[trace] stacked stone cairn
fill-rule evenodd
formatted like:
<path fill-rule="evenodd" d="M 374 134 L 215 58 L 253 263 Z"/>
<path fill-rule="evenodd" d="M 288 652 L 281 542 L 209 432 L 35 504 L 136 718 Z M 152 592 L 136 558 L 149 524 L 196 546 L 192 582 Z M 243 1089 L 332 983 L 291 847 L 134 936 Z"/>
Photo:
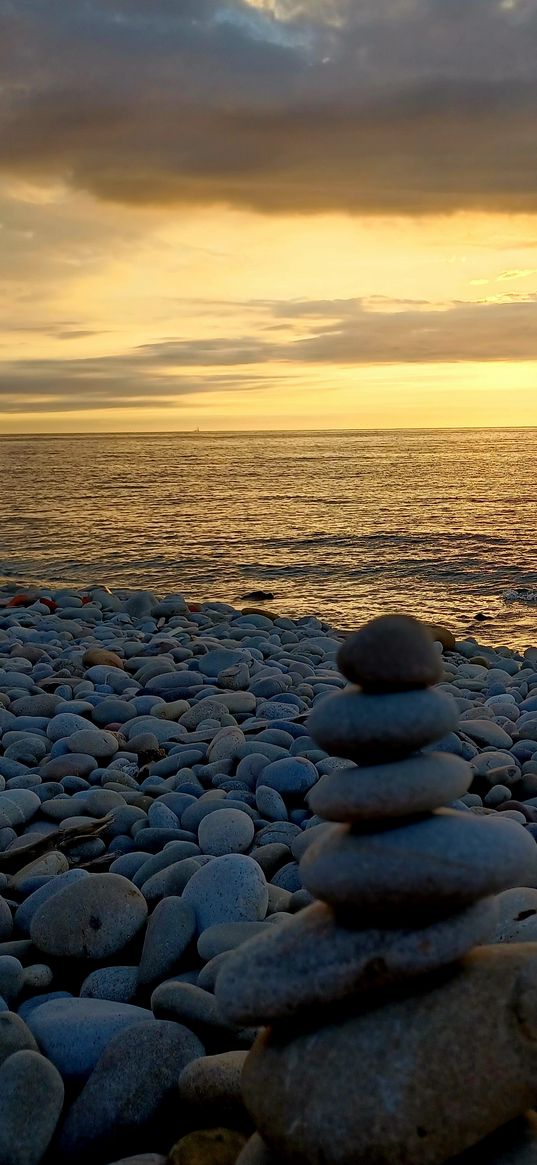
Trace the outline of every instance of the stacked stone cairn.
<path fill-rule="evenodd" d="M 259 1132 L 238 1158 L 241 1165 L 279 1161 L 303 1165 L 437 1165 L 457 1157 L 492 1133 L 537 1104 L 537 949 L 533 944 L 485 945 L 494 932 L 497 893 L 514 886 L 536 885 L 536 842 L 517 822 L 448 807 L 467 793 L 473 774 L 464 759 L 430 747 L 457 726 L 457 710 L 450 696 L 434 686 L 442 677 L 441 656 L 425 627 L 409 617 L 391 616 L 374 620 L 344 642 L 337 661 L 350 685 L 316 704 L 308 723 L 312 734 L 327 753 L 347 759 L 321 778 L 309 794 L 310 806 L 323 821 L 305 832 L 311 840 L 301 859 L 301 876 L 313 902 L 286 922 L 241 946 L 224 963 L 215 988 L 220 1009 L 236 1024 L 264 1026 L 246 1060 L 242 1078 L 243 1096 Z M 533 1124 L 530 1145 L 501 1161 L 537 1161 L 537 1141 Z"/>

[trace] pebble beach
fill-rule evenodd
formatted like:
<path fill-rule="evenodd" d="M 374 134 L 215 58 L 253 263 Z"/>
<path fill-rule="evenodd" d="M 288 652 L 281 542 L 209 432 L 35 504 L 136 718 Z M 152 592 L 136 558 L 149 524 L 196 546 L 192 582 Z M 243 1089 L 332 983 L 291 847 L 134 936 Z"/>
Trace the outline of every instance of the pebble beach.
<path fill-rule="evenodd" d="M 426 970 L 446 962 L 446 941 L 454 958 L 473 944 L 537 941 L 537 645 L 522 649 L 494 648 L 440 626 L 428 627 L 437 663 L 410 714 L 404 674 L 389 696 L 372 693 L 364 722 L 353 713 L 348 737 L 341 698 L 354 678 L 345 634 L 317 617 L 290 618 L 267 606 L 242 606 L 101 586 L 16 589 L 8 584 L 0 592 L 0 1160 L 7 1165 L 136 1160 L 142 1165 L 227 1165 L 266 1161 L 240 1088 L 243 1064 L 263 1023 L 283 1019 L 305 1003 L 320 1005 L 314 972 L 305 965 L 295 985 L 290 970 L 282 993 L 256 980 L 247 953 L 272 942 L 325 892 L 326 871 L 311 856 L 333 821 L 346 821 L 348 770 L 387 765 L 402 752 L 432 754 L 442 792 L 436 801 L 472 819 L 487 817 L 498 839 L 496 875 L 484 858 L 465 867 L 464 892 L 454 887 L 451 900 L 469 912 L 457 940 L 435 931 Z M 360 890 L 360 902 L 374 920 L 386 905 L 374 881 Z M 392 671 L 412 665 L 388 638 L 382 645 Z M 367 818 L 387 815 L 377 781 L 368 796 Z M 422 805 L 418 775 L 408 769 L 416 814 L 431 808 L 431 789 Z M 332 990 L 332 1001 L 342 999 L 359 975 L 355 966 Z M 499 892 L 499 912 L 475 911 L 474 900 Z"/>

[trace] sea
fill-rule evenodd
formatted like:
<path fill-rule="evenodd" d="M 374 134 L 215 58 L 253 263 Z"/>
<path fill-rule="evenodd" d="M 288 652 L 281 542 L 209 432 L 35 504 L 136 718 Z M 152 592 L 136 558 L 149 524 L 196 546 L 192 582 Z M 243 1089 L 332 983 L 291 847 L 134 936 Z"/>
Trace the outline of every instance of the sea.
<path fill-rule="evenodd" d="M 522 648 L 537 643 L 537 428 L 443 430 L 155 433 L 1 437 L 0 442 L 0 583 L 83 588 L 96 583 L 115 588 L 148 589 L 160 595 L 178 591 L 192 601 L 220 600 L 244 607 L 250 592 L 262 591 L 274 597 L 254 604 L 294 618 L 314 614 L 337 629 L 353 629 L 379 613 L 400 611 L 449 626 L 457 635 L 472 635 L 484 644 Z"/>

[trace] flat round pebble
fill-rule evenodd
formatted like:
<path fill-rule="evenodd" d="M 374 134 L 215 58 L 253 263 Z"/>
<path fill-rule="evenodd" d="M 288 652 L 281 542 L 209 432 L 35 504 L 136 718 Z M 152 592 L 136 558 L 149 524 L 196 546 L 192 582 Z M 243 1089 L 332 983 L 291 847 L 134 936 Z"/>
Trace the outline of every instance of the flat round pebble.
<path fill-rule="evenodd" d="M 194 908 L 199 933 L 219 922 L 259 921 L 265 918 L 268 902 L 268 892 L 266 880 L 258 864 L 250 856 L 235 854 L 214 858 L 191 877 L 183 892 L 182 899 Z"/>
<path fill-rule="evenodd" d="M 255 828 L 252 819 L 246 813 L 230 808 L 221 808 L 203 818 L 198 828 L 198 840 L 202 853 L 217 856 L 236 853 L 243 853 L 249 849 L 254 838 Z"/>

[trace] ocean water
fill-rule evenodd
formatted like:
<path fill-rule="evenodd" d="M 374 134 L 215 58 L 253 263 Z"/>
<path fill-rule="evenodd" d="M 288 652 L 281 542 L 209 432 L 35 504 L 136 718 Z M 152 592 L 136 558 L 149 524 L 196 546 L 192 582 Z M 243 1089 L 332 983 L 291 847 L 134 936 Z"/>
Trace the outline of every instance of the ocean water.
<path fill-rule="evenodd" d="M 537 429 L 349 431 L 6 437 L 0 439 L 0 580 L 81 586 L 97 582 L 119 587 L 183 592 L 192 601 L 210 597 L 239 604 L 245 592 L 260 589 L 274 593 L 269 608 L 294 617 L 315 613 L 336 627 L 352 628 L 378 613 L 398 610 L 445 623 L 457 633 L 474 633 L 481 642 L 519 647 L 537 643 Z M 490 617 L 484 622 L 473 621 L 479 612 Z"/>

